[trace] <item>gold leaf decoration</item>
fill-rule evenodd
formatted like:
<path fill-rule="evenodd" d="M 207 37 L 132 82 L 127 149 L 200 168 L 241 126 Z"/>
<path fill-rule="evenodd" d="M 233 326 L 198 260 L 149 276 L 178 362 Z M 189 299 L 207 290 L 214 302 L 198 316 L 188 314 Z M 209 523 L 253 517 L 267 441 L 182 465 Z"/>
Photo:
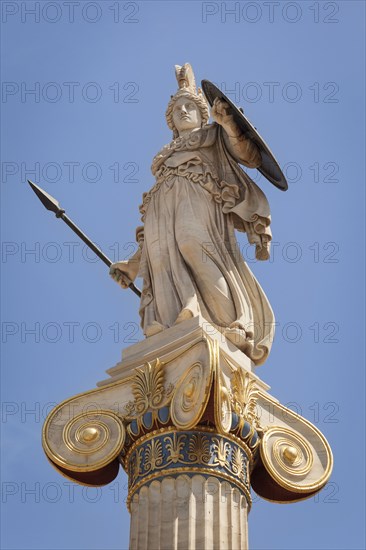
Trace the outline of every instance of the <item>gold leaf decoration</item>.
<path fill-rule="evenodd" d="M 198 463 L 204 464 L 208 464 L 210 457 L 210 453 L 209 442 L 208 438 L 200 433 L 194 435 L 190 438 L 189 445 L 189 452 L 188 456 L 189 460 L 194 461 Z"/>
<path fill-rule="evenodd" d="M 174 425 L 179 429 L 190 429 L 197 425 L 204 411 L 210 394 L 208 390 L 211 384 L 212 378 L 212 371 L 208 370 L 199 360 L 185 370 L 183 374 L 177 382 L 170 406 L 171 417 Z"/>
<path fill-rule="evenodd" d="M 132 408 L 130 402 L 127 405 L 130 416 L 132 413 L 143 414 L 148 408 L 157 409 L 161 405 L 164 397 L 164 381 L 163 364 L 158 358 L 154 365 L 148 362 L 141 368 L 137 368 L 135 377 L 132 383 L 132 392 L 135 399 Z"/>
<path fill-rule="evenodd" d="M 184 459 L 184 455 L 180 452 L 184 448 L 186 436 L 184 435 L 177 436 L 175 432 L 172 437 L 168 437 L 164 438 L 164 442 L 166 443 L 166 447 L 169 453 L 168 461 L 173 462 L 175 464 L 180 461 Z"/>
<path fill-rule="evenodd" d="M 231 401 L 231 396 L 229 391 L 225 384 L 222 374 L 219 378 L 220 382 L 217 389 L 217 394 L 218 408 L 219 418 L 217 418 L 217 421 L 220 431 L 229 432 L 231 425 L 232 412 Z"/>
<path fill-rule="evenodd" d="M 144 469 L 145 473 L 158 467 L 162 464 L 163 460 L 162 445 L 161 441 L 157 440 L 158 439 L 154 439 L 147 445 L 145 454 Z"/>
<path fill-rule="evenodd" d="M 239 369 L 234 372 L 232 382 L 232 394 L 233 408 L 238 415 L 242 416 L 250 423 L 257 425 L 259 424 L 256 405 L 257 405 L 258 392 L 255 380 L 252 380 L 247 372 L 242 369 Z"/>
<path fill-rule="evenodd" d="M 212 447 L 214 451 L 216 454 L 216 463 L 218 463 L 221 467 L 228 466 L 229 466 L 228 461 L 228 457 L 230 453 L 231 447 L 229 443 L 221 438 L 220 439 L 216 438 L 213 438 L 213 443 Z"/>
<path fill-rule="evenodd" d="M 125 426 L 121 418 L 114 411 L 100 409 L 96 412 L 83 411 L 73 415 L 69 411 L 67 420 L 60 422 L 62 408 L 60 406 L 47 417 L 43 431 L 43 447 L 50 460 L 63 469 L 66 463 L 68 471 L 76 473 L 93 472 L 101 469 L 108 465 L 118 457 L 123 449 L 126 438 Z"/>
<path fill-rule="evenodd" d="M 142 457 L 143 449 L 137 449 L 133 455 L 130 465 L 131 470 L 130 474 L 131 478 L 131 483 L 134 483 L 137 478 L 141 475 L 142 471 Z"/>
<path fill-rule="evenodd" d="M 236 474 L 240 479 L 245 480 L 245 461 L 244 456 L 241 450 L 237 447 L 236 446 L 233 450 L 232 459 L 232 467 L 234 474 Z"/>

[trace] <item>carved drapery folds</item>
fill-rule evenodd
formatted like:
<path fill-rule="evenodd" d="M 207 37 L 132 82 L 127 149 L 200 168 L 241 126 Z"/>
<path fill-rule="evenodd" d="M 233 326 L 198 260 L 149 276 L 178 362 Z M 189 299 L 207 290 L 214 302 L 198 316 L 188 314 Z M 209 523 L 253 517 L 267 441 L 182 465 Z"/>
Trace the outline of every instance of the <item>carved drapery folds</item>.
<path fill-rule="evenodd" d="M 193 326 L 190 333 L 175 337 L 173 344 L 149 348 L 149 342 L 136 345 L 144 348 L 136 355 L 131 355 L 109 371 L 111 378 L 100 383 L 98 388 L 72 398 L 58 405 L 47 418 L 43 430 L 43 445 L 47 456 L 55 468 L 75 481 L 89 485 L 103 485 L 113 480 L 121 463 L 129 476 L 129 498 L 144 485 L 163 477 L 197 473 L 208 476 L 216 475 L 238 488 L 250 504 L 249 483 L 260 496 L 278 502 L 289 502 L 309 497 L 322 488 L 329 478 L 332 466 L 332 455 L 326 439 L 311 423 L 282 406 L 267 393 L 267 387 L 252 373 L 249 359 L 245 363 L 219 338 L 194 320 L 185 322 Z"/>

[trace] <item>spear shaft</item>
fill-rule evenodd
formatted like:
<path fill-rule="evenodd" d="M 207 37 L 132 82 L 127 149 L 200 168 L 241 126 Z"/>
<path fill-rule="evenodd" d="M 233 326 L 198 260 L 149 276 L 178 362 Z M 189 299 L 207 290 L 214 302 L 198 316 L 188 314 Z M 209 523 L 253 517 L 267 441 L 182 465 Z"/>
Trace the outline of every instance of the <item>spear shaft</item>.
<path fill-rule="evenodd" d="M 65 214 L 65 210 L 61 208 L 57 200 L 42 189 L 29 180 L 27 181 L 44 206 L 55 213 L 56 217 L 62 219 L 79 237 L 109 268 L 112 264 L 112 261 L 83 233 L 79 227 L 75 225 L 69 217 Z M 131 282 L 128 286 L 137 296 L 141 297 L 141 291 Z"/>
<path fill-rule="evenodd" d="M 91 241 L 88 238 L 70 219 L 66 214 L 62 213 L 57 217 L 62 219 L 88 246 L 109 268 L 112 263 L 110 259 Z"/>

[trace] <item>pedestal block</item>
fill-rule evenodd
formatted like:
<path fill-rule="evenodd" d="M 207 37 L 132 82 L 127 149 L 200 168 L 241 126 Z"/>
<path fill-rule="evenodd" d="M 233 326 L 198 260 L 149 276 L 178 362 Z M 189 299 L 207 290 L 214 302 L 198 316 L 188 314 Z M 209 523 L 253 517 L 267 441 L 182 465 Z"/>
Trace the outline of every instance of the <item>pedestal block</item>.
<path fill-rule="evenodd" d="M 114 479 L 121 464 L 128 474 L 129 488 L 127 505 L 131 513 L 131 549 L 247 549 L 247 514 L 251 506 L 250 484 L 261 497 L 277 502 L 292 502 L 312 496 L 326 484 L 332 470 L 332 454 L 326 439 L 310 422 L 286 408 L 268 394 L 268 386 L 255 375 L 251 361 L 221 334 L 201 318 L 192 318 L 124 350 L 121 362 L 107 371 L 109 378 L 99 383 L 97 388 L 64 401 L 52 411 L 46 420 L 43 432 L 44 449 L 53 466 L 76 482 L 95 486 L 106 484 Z"/>

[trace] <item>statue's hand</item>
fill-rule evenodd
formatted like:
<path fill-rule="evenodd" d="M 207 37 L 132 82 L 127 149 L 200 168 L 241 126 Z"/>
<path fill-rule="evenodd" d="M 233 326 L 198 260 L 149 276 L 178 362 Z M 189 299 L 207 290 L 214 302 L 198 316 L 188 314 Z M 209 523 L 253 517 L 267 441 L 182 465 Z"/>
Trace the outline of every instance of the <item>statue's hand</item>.
<path fill-rule="evenodd" d="M 112 264 L 110 268 L 110 272 L 109 272 L 111 276 L 121 287 L 125 289 L 133 282 L 137 275 L 136 270 L 131 264 L 131 262 L 127 261 L 117 262 Z"/>
<path fill-rule="evenodd" d="M 233 117 L 231 108 L 226 101 L 222 100 L 217 97 L 215 99 L 211 109 L 211 114 L 215 121 L 219 124 L 223 126 L 231 126 L 233 122 Z"/>

